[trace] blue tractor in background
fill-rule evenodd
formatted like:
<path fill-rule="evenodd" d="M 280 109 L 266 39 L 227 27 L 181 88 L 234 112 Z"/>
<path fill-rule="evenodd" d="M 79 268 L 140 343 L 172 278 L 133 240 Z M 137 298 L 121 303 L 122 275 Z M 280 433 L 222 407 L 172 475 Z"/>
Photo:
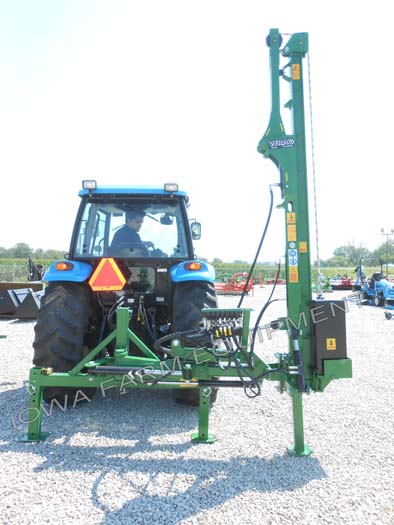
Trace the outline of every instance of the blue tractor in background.
<path fill-rule="evenodd" d="M 164 184 L 163 188 L 117 187 L 97 187 L 96 181 L 83 181 L 83 188 L 79 193 L 81 200 L 73 231 L 69 252 L 64 260 L 55 261 L 47 270 L 43 278 L 46 285 L 35 330 L 33 364 L 39 367 L 47 367 L 56 372 L 68 372 L 93 348 L 100 344 L 115 327 L 118 307 L 129 307 L 130 315 L 129 328 L 155 353 L 165 358 L 155 347 L 156 341 L 172 334 L 197 329 L 202 319 L 202 309 L 218 307 L 214 284 L 215 274 L 212 265 L 196 258 L 192 242 L 201 237 L 201 224 L 189 219 L 187 213 L 189 200 L 187 194 L 179 190 L 177 184 Z M 44 389 L 44 401 L 49 402 L 54 399 L 60 402 L 74 393 L 70 388 L 52 387 Z M 184 390 L 173 390 L 177 401 L 198 405 L 198 390 Z M 128 229 L 130 217 L 138 217 L 140 223 L 135 233 Z M 103 358 L 114 351 L 113 344 L 103 347 Z M 129 355 L 141 355 L 139 347 L 130 345 Z M 115 243 L 121 237 L 121 242 Z"/>
<path fill-rule="evenodd" d="M 370 278 L 367 278 L 363 268 L 363 258 L 360 258 L 359 263 L 355 270 L 357 273 L 357 277 L 355 282 L 354 289 L 360 292 L 362 301 L 367 304 L 378 306 L 383 306 L 388 310 L 394 309 L 394 282 L 390 281 L 383 273 L 383 261 L 379 258 L 379 263 L 381 267 L 381 272 L 374 272 Z"/>

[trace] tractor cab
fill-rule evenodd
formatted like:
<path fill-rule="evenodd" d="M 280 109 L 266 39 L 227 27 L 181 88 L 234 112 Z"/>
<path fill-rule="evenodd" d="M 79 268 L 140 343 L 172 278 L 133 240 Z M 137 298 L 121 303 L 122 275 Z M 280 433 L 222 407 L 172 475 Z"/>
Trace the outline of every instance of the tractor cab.
<path fill-rule="evenodd" d="M 94 261 L 103 257 L 112 257 L 122 259 L 141 259 L 150 258 L 186 260 L 194 258 L 192 240 L 200 239 L 201 227 L 197 222 L 189 222 L 186 211 L 189 197 L 183 192 L 178 191 L 177 186 L 172 184 L 159 188 L 126 188 L 106 187 L 84 188 L 80 193 L 81 203 L 72 238 L 69 255 L 71 259 Z"/>

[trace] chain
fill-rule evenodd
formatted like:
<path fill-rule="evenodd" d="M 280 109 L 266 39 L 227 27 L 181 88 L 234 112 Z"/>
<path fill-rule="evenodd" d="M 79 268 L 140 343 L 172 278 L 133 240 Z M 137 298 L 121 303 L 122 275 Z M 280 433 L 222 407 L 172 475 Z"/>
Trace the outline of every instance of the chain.
<path fill-rule="evenodd" d="M 309 52 L 307 56 L 308 70 L 308 79 L 309 101 L 310 126 L 311 142 L 312 171 L 313 181 L 313 193 L 314 205 L 315 227 L 316 252 L 317 264 L 318 275 L 317 284 L 317 294 L 318 298 L 322 297 L 322 284 L 320 274 L 320 266 L 319 243 L 318 225 L 317 202 L 317 193 L 316 174 L 315 161 L 314 138 L 313 122 L 312 113 L 312 101 L 311 78 L 310 57 Z"/>

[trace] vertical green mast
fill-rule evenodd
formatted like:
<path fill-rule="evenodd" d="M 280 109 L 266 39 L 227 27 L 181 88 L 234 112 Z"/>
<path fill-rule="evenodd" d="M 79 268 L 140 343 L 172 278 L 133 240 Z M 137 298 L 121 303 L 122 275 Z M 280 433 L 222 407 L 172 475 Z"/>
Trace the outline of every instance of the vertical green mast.
<path fill-rule="evenodd" d="M 258 151 L 275 163 L 279 170 L 283 201 L 282 206 L 285 212 L 286 244 L 285 250 L 286 266 L 287 308 L 288 317 L 285 325 L 289 332 L 290 363 L 298 368 L 299 373 L 294 376 L 295 380 L 290 382 L 290 393 L 292 397 L 293 409 L 295 444 L 291 451 L 298 455 L 310 454 L 310 449 L 304 443 L 302 409 L 302 393 L 307 389 L 308 381 L 312 375 L 310 306 L 312 297 L 311 292 L 311 273 L 309 243 L 309 230 L 305 134 L 302 61 L 308 50 L 308 33 L 295 33 L 281 50 L 282 38 L 277 29 L 271 29 L 267 41 L 270 51 L 272 107 L 268 127 L 258 146 Z M 293 134 L 286 133 L 281 116 L 280 107 L 280 79 L 290 83 L 291 98 L 284 106 L 291 110 Z M 280 69 L 280 56 L 287 58 L 287 63 Z"/>
<path fill-rule="evenodd" d="M 301 349 L 303 355 L 306 377 L 310 368 L 310 339 L 311 335 L 310 324 L 311 282 L 311 271 L 309 245 L 309 228 L 305 134 L 302 60 L 308 50 L 308 33 L 295 33 L 281 51 L 280 48 L 282 39 L 277 29 L 272 29 L 267 39 L 267 43 L 270 48 L 272 104 L 271 114 L 268 127 L 258 146 L 258 151 L 273 161 L 280 171 L 281 184 L 286 224 L 286 271 L 288 315 L 290 319 L 288 325 L 302 328 L 301 339 L 303 343 Z M 290 83 L 292 99 L 285 106 L 291 110 L 293 129 L 293 134 L 286 134 L 280 112 L 280 77 Z M 280 54 L 289 59 L 284 68 L 280 69 Z"/>

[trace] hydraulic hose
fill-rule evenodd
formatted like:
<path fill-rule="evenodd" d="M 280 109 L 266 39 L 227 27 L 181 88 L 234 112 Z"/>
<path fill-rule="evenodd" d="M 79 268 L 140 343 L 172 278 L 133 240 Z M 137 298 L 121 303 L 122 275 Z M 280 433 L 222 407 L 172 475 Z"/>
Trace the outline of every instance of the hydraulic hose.
<path fill-rule="evenodd" d="M 297 375 L 296 380 L 297 388 L 300 393 L 306 392 L 306 386 L 304 373 L 304 369 L 302 355 L 298 340 L 299 334 L 299 329 L 292 329 L 293 348 L 294 364 L 297 368 Z"/>
<path fill-rule="evenodd" d="M 271 218 L 273 207 L 273 199 L 274 201 L 273 195 L 272 186 L 279 184 L 270 184 L 269 188 L 270 194 L 270 205 L 268 214 L 265 226 L 258 247 L 254 260 L 250 268 L 246 281 L 244 288 L 237 307 L 240 308 L 242 304 L 244 298 L 246 294 L 246 291 L 252 275 L 255 266 L 261 250 L 262 245 L 264 241 L 268 228 Z"/>
<path fill-rule="evenodd" d="M 254 349 L 255 340 L 260 321 L 263 316 L 269 305 L 278 300 L 278 299 L 271 300 L 276 287 L 279 276 L 281 265 L 279 260 L 279 262 L 277 268 L 277 272 L 273 287 L 271 291 L 270 295 L 267 301 L 262 308 L 257 318 L 252 334 L 250 349 L 251 356 L 253 355 Z"/>

